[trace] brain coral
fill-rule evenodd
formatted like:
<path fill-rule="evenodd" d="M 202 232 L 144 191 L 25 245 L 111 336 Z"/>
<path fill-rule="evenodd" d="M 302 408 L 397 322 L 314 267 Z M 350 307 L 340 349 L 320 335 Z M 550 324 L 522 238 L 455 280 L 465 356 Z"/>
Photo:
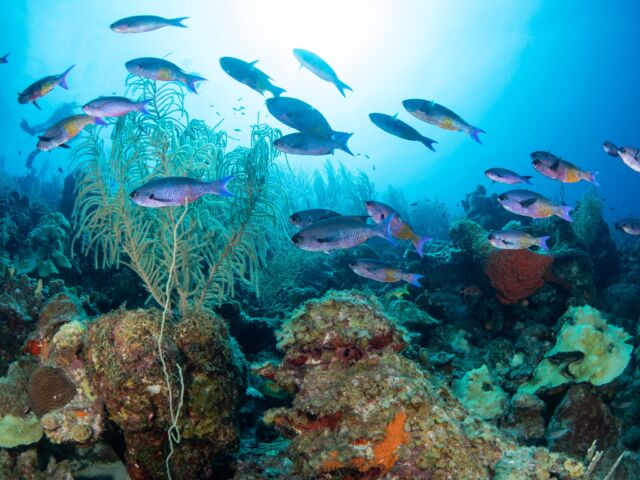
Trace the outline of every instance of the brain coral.
<path fill-rule="evenodd" d="M 53 410 L 63 407 L 72 400 L 76 393 L 76 388 L 74 383 L 67 377 L 62 369 L 47 366 L 36 369 L 31 377 L 28 390 L 29 405 L 35 414 L 40 417 Z"/>

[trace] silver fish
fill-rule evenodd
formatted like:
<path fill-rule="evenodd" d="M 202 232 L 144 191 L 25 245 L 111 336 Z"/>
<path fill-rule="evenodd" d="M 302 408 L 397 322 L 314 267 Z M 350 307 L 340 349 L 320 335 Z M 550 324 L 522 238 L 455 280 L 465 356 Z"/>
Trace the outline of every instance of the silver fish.
<path fill-rule="evenodd" d="M 508 184 L 513 184 L 524 183 L 531 184 L 530 180 L 533 176 L 526 176 L 520 175 L 510 170 L 502 168 L 491 168 L 485 171 L 485 175 L 494 182 Z"/>
<path fill-rule="evenodd" d="M 314 53 L 307 50 L 297 48 L 293 50 L 294 55 L 301 65 L 305 67 L 320 78 L 334 84 L 344 98 L 345 96 L 344 90 L 354 91 L 350 87 L 340 80 L 335 72 L 327 62 Z"/>
<path fill-rule="evenodd" d="M 309 251 L 320 251 L 325 252 L 333 250 L 351 248 L 361 244 L 374 236 L 378 236 L 386 239 L 391 243 L 395 243 L 390 230 L 390 226 L 393 215 L 383 223 L 376 225 L 366 224 L 366 217 L 358 216 L 342 216 L 329 218 L 312 224 L 304 228 L 294 235 L 291 240 L 299 248 Z"/>
<path fill-rule="evenodd" d="M 640 149 L 633 147 L 622 147 L 618 150 L 618 154 L 625 164 L 636 172 L 640 172 Z"/>
<path fill-rule="evenodd" d="M 334 211 L 325 209 L 309 209 L 294 213 L 289 218 L 290 222 L 295 226 L 299 228 L 304 228 L 319 221 L 334 217 L 340 216 L 340 214 Z M 366 220 L 366 217 L 362 217 Z"/>
<path fill-rule="evenodd" d="M 640 235 L 640 219 L 630 218 L 626 218 L 615 223 L 615 227 L 620 230 L 630 235 L 636 236 Z"/>
<path fill-rule="evenodd" d="M 233 196 L 227 189 L 227 183 L 233 179 L 233 176 L 230 176 L 209 182 L 199 180 L 187 177 L 165 177 L 152 180 L 131 192 L 130 197 L 135 203 L 141 206 L 155 208 L 184 205 L 187 203 L 191 203 L 205 195 L 210 194 L 228 197 Z"/>
<path fill-rule="evenodd" d="M 183 28 L 189 28 L 185 25 L 181 23 L 190 17 L 182 17 L 171 19 L 167 19 L 162 17 L 149 15 L 141 15 L 124 18 L 113 23 L 109 26 L 114 32 L 127 34 L 153 31 L 164 27 L 171 26 Z"/>
<path fill-rule="evenodd" d="M 350 155 L 354 155 L 347 146 L 347 140 L 353 135 L 348 133 L 346 138 L 334 135 L 330 136 L 319 135 L 314 133 L 304 132 L 300 132 L 283 136 L 275 140 L 273 144 L 275 148 L 285 153 L 304 155 L 320 155 L 333 154 L 334 150 L 339 149 L 344 151 Z"/>
<path fill-rule="evenodd" d="M 380 113 L 371 113 L 369 116 L 370 120 L 379 128 L 386 132 L 403 139 L 407 140 L 420 142 L 432 151 L 436 151 L 432 144 L 438 143 L 438 142 L 422 135 L 412 127 L 406 123 L 396 118 L 397 115 L 392 116 Z"/>
<path fill-rule="evenodd" d="M 87 103 L 81 109 L 88 115 L 100 117 L 117 117 L 122 116 L 134 111 L 146 114 L 149 113 L 146 107 L 151 100 L 144 100 L 139 102 L 135 102 L 125 97 L 112 96 L 110 97 L 100 97 Z"/>

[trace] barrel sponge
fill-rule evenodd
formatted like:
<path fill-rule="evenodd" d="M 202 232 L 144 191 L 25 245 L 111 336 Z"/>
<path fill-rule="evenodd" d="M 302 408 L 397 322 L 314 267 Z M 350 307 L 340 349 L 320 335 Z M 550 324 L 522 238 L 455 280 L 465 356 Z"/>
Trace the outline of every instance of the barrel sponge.
<path fill-rule="evenodd" d="M 66 375 L 62 369 L 58 368 L 45 366 L 41 367 L 34 371 L 31 377 L 28 389 L 29 404 L 34 413 L 39 417 L 44 415 L 49 412 L 63 407 L 72 400 L 76 393 L 76 389 L 75 385 Z"/>
<path fill-rule="evenodd" d="M 543 388 L 550 388 L 571 382 L 589 382 L 594 385 L 603 385 L 609 383 L 620 375 L 629 363 L 633 347 L 627 342 L 632 338 L 623 329 L 609 324 L 599 311 L 587 305 L 582 307 L 571 307 L 562 318 L 562 327 L 557 337 L 555 346 L 545 354 L 545 357 L 536 369 L 533 379 L 520 387 L 519 392 L 534 393 Z"/>

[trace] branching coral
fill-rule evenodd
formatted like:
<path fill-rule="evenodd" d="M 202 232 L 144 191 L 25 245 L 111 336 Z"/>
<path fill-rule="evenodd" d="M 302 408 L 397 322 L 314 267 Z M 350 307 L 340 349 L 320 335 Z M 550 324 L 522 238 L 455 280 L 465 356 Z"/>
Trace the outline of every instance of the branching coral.
<path fill-rule="evenodd" d="M 176 267 L 167 293 L 183 312 L 191 306 L 198 307 L 211 302 L 218 303 L 234 294 L 237 280 L 255 285 L 258 267 L 265 256 L 264 225 L 279 216 L 272 199 L 275 187 L 271 171 L 276 153 L 271 144 L 277 132 L 265 126 L 253 127 L 250 148 L 238 148 L 225 155 L 226 135 L 196 120 L 189 121 L 184 108 L 184 90 L 171 82 L 158 87 L 148 80 L 129 80 L 128 84 L 131 96 L 144 95 L 150 102 L 151 116 L 130 115 L 117 119 L 109 143 L 103 139 L 100 131 L 94 128 L 72 154 L 79 175 L 77 183 L 78 194 L 73 216 L 77 232 L 74 241 L 84 254 L 93 254 L 95 265 L 105 267 L 127 265 L 138 274 L 153 299 L 163 307 L 166 302 L 166 287 L 175 244 L 173 233 L 177 227 Z M 128 197 L 130 191 L 155 176 L 191 176 L 206 180 L 232 175 L 235 196 L 229 200 L 211 196 L 202 199 L 192 206 L 180 226 L 178 213 L 172 209 L 145 209 L 133 204 Z"/>

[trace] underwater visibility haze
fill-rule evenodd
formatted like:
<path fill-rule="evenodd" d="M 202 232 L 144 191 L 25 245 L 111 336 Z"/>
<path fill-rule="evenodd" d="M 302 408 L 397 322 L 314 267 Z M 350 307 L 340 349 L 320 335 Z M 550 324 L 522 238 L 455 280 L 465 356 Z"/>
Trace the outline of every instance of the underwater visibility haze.
<path fill-rule="evenodd" d="M 22 0 L 5 4 L 0 29 L 0 367 L 0 479 L 471 480 L 640 480 L 640 139 L 635 113 L 640 106 L 635 59 L 640 49 L 638 2 L 520 1 L 237 1 L 99 2 Z"/>

